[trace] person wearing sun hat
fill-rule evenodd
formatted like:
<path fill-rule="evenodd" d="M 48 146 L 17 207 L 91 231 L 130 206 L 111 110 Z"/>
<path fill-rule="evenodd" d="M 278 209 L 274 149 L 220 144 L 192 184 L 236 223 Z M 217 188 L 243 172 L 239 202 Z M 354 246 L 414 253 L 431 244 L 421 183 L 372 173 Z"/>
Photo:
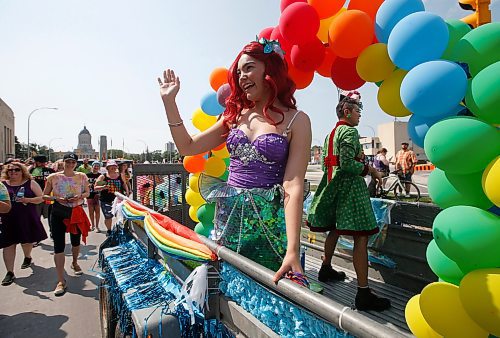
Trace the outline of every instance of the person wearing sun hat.
<path fill-rule="evenodd" d="M 95 191 L 95 183 L 97 179 L 101 176 L 100 170 L 101 166 L 101 162 L 96 160 L 92 163 L 91 168 L 91 172 L 86 174 L 88 178 L 90 191 L 89 196 L 87 199 L 88 211 L 91 223 L 91 230 L 95 230 L 96 232 L 100 232 L 99 226 L 100 216 L 100 202 L 99 200 L 100 196 L 99 192 Z"/>
<path fill-rule="evenodd" d="M 100 201 L 101 207 L 105 220 L 105 224 L 107 231 L 107 235 L 111 234 L 113 216 L 112 209 L 113 202 L 115 198 L 115 191 L 124 194 L 129 195 L 128 187 L 120 175 L 116 161 L 112 160 L 108 160 L 106 163 L 106 167 L 107 173 L 100 175 L 95 184 L 94 191 L 101 193 L 100 194 Z"/>
<path fill-rule="evenodd" d="M 54 291 L 55 296 L 62 296 L 66 291 L 67 285 L 66 285 L 64 265 L 65 261 L 65 246 L 66 232 L 70 232 L 70 239 L 72 247 L 72 261 L 71 268 L 76 276 L 80 276 L 84 273 L 78 263 L 78 258 L 80 250 L 80 243 L 82 239 L 86 244 L 86 238 L 90 229 L 90 223 L 82 206 L 85 198 L 89 197 L 89 188 L 88 179 L 86 175 L 80 172 L 76 172 L 75 168 L 77 164 L 78 156 L 74 153 L 68 153 L 63 156 L 64 170 L 50 175 L 47 180 L 44 192 L 44 199 L 54 201 L 50 220 L 54 245 L 54 260 L 56 267 L 58 282 Z M 74 222 L 78 217 L 78 222 Z"/>

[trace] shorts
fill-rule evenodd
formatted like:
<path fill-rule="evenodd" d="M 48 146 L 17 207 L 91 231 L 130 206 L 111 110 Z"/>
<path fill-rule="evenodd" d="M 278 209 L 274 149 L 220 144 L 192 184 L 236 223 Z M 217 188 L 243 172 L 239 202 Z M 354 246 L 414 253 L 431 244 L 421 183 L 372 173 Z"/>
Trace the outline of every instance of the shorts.
<path fill-rule="evenodd" d="M 109 203 L 102 201 L 101 202 L 101 209 L 103 213 L 105 219 L 112 219 L 114 215 L 113 216 L 112 210 L 112 206 L 113 202 Z"/>
<path fill-rule="evenodd" d="M 87 204 L 90 206 L 94 206 L 98 207 L 100 202 L 98 193 L 91 198 L 87 198 Z"/>

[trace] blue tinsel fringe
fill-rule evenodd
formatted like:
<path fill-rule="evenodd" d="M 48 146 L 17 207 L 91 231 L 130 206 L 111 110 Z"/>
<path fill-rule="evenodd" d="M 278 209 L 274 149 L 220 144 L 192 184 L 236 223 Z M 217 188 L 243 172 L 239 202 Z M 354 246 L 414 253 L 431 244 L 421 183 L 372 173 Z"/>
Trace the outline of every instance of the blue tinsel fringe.
<path fill-rule="evenodd" d="M 226 295 L 230 297 L 239 305 L 282 337 L 309 337 L 350 338 L 354 336 L 322 320 L 303 309 L 268 291 L 257 283 L 249 278 L 227 263 L 223 263 L 222 265 L 220 290 Z"/>

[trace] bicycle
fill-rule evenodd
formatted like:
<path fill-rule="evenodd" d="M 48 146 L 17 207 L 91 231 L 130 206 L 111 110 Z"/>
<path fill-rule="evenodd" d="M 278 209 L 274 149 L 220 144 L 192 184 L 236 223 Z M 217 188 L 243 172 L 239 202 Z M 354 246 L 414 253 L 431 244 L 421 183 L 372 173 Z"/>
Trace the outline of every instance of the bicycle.
<path fill-rule="evenodd" d="M 377 187 L 376 197 L 383 198 L 387 198 L 392 193 L 395 199 L 403 201 L 405 200 L 409 200 L 417 202 L 419 201 L 421 196 L 419 188 L 413 182 L 402 180 L 400 176 L 402 174 L 401 170 L 391 172 L 388 176 L 382 178 L 382 184 Z M 408 195 L 406 192 L 406 185 L 409 185 L 410 189 Z"/>

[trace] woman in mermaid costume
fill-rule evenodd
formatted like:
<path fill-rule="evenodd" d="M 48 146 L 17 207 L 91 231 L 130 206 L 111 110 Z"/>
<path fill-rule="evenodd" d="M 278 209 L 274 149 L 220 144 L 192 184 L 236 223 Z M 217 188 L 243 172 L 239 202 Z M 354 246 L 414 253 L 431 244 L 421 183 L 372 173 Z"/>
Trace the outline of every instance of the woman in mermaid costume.
<path fill-rule="evenodd" d="M 207 202 L 216 202 L 215 232 L 214 239 L 221 244 L 275 271 L 274 281 L 278 281 L 284 274 L 291 272 L 302 273 L 299 256 L 300 235 L 303 201 L 303 184 L 308 161 L 311 138 L 310 120 L 306 114 L 296 109 L 296 102 L 293 96 L 295 85 L 287 74 L 287 66 L 278 42 L 261 39 L 245 46 L 231 66 L 227 77 L 232 92 L 226 100 L 226 109 L 217 122 L 207 130 L 191 137 L 183 125 L 175 100 L 181 84 L 173 70 L 167 69 L 158 80 L 161 94 L 172 135 L 181 155 L 194 155 L 208 151 L 226 142 L 230 156 L 229 177 L 227 182 L 203 174 L 200 179 L 200 192 Z"/>

